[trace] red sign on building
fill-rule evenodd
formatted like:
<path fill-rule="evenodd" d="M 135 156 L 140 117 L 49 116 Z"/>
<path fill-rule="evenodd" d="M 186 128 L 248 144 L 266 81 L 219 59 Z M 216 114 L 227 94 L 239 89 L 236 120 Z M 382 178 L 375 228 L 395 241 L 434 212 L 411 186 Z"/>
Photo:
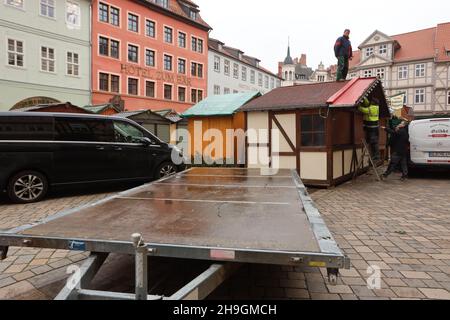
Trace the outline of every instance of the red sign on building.
<path fill-rule="evenodd" d="M 149 109 L 153 110 L 170 109 L 182 112 L 204 98 L 207 94 L 208 46 L 208 33 L 211 28 L 200 16 L 198 6 L 187 0 L 109 0 L 105 1 L 93 0 L 93 40 L 92 53 L 93 65 L 92 72 L 93 104 L 100 104 L 108 102 L 118 94 L 125 102 L 125 109 L 130 110 Z"/>

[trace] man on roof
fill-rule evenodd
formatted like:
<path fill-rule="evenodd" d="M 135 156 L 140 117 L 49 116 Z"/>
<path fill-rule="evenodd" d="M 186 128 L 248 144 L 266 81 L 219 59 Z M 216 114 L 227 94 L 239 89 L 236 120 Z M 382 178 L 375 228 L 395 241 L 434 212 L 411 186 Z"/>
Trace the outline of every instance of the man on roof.
<path fill-rule="evenodd" d="M 353 52 L 351 42 L 349 39 L 350 34 L 350 30 L 346 29 L 343 36 L 339 37 L 336 42 L 334 48 L 335 55 L 338 60 L 337 81 L 345 81 L 347 77 L 349 69 L 349 60 L 351 60 L 353 56 Z"/>

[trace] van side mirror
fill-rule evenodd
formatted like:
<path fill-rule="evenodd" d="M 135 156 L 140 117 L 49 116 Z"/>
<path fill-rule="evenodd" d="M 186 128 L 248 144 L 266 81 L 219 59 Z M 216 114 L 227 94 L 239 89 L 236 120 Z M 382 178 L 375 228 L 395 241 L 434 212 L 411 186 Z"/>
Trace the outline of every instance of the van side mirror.
<path fill-rule="evenodd" d="M 146 137 L 143 137 L 141 140 L 142 143 L 147 146 L 150 146 L 155 144 L 154 141 L 153 142 L 150 138 Z"/>

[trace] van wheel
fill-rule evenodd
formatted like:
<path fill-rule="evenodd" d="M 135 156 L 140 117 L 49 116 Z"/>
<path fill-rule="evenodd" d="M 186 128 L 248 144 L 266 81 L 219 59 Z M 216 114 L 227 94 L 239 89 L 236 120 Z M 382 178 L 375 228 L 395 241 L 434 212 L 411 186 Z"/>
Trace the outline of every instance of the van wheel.
<path fill-rule="evenodd" d="M 164 162 L 157 168 L 155 177 L 156 179 L 160 179 L 173 175 L 177 173 L 177 168 L 173 163 L 169 162 Z"/>
<path fill-rule="evenodd" d="M 47 193 L 48 189 L 48 183 L 46 177 L 40 173 L 35 171 L 24 171 L 17 174 L 10 179 L 7 190 L 9 198 L 14 202 L 23 204 L 37 202 L 43 199 Z"/>

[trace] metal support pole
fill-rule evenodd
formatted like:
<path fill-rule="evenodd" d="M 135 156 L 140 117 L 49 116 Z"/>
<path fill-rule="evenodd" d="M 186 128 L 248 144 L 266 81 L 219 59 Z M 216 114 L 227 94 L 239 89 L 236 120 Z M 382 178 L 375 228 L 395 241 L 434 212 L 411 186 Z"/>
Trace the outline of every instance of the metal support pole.
<path fill-rule="evenodd" d="M 132 239 L 135 249 L 135 284 L 136 300 L 148 300 L 148 262 L 147 247 L 144 242 L 141 234 L 133 234 Z"/>

